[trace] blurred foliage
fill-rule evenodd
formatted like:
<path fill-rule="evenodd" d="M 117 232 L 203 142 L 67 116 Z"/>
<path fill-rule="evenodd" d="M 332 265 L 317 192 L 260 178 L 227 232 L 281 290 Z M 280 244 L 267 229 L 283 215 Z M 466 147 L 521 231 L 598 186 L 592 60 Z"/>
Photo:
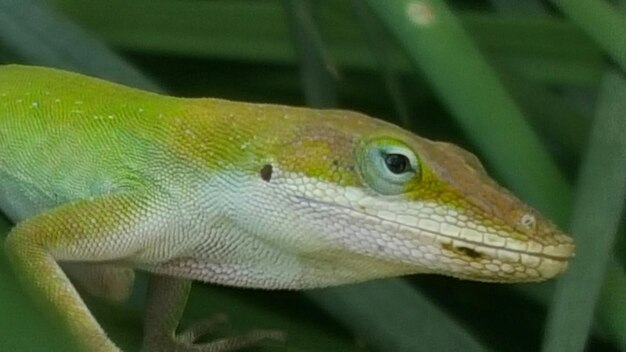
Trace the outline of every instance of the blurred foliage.
<path fill-rule="evenodd" d="M 579 248 L 571 268 L 562 279 L 543 284 L 506 286 L 466 282 L 440 277 L 418 276 L 300 294 L 291 292 L 266 292 L 196 285 L 185 315 L 186 321 L 220 312 L 230 315 L 234 332 L 257 327 L 272 327 L 287 330 L 290 339 L 286 345 L 269 345 L 256 350 L 279 351 L 390 351 L 473 350 L 616 351 L 626 349 L 626 246 L 623 211 L 626 183 L 626 82 L 624 78 L 626 31 L 625 2 L 572 0 L 551 2 L 499 0 L 482 1 L 270 0 L 0 0 L 0 60 L 60 67 L 148 89 L 184 96 L 211 96 L 240 100 L 354 109 L 400 124 L 428 138 L 452 141 L 476 152 L 499 180 L 575 235 Z M 0 256 L 0 351 L 64 351 L 69 349 L 64 333 L 41 317 L 17 285 L 5 260 Z M 87 300 L 120 345 L 136 350 L 141 336 L 141 315 L 145 285 L 142 277 L 130 303 L 117 308 L 91 299 Z M 7 233 L 9 224 L 2 223 L 0 229 Z"/>

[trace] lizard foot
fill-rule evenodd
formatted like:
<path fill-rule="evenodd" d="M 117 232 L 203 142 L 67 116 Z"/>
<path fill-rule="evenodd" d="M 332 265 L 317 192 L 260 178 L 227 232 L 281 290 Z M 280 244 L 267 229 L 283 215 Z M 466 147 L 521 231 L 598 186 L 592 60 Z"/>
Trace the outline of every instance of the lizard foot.
<path fill-rule="evenodd" d="M 177 334 L 176 339 L 178 342 L 186 345 L 192 345 L 197 341 L 204 337 L 205 338 L 211 335 L 224 334 L 230 329 L 230 325 L 228 317 L 224 314 L 217 314 L 207 318 L 196 322 L 187 327 L 181 332 Z"/>
<path fill-rule="evenodd" d="M 172 336 L 165 341 L 162 339 L 145 344 L 142 352 L 169 352 L 173 351 L 178 352 L 224 352 L 235 351 L 257 345 L 266 341 L 284 342 L 286 339 L 286 335 L 283 331 L 277 330 L 251 330 L 241 335 L 214 339 L 208 342 L 199 342 L 199 340 L 208 340 L 209 335 L 214 335 L 229 326 L 228 319 L 224 314 L 219 314 L 212 317 L 200 321 L 193 324 L 174 336 Z"/>

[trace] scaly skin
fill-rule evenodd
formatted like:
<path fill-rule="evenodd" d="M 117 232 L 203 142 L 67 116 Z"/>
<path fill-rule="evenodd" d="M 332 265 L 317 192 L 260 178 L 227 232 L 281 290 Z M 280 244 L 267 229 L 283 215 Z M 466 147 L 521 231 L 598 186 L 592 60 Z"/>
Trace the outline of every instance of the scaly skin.
<path fill-rule="evenodd" d="M 0 66 L 0 209 L 18 224 L 5 240 L 8 254 L 23 283 L 38 297 L 43 297 L 87 351 L 116 351 L 56 262 L 103 262 L 169 276 L 235 286 L 274 289 L 305 289 L 415 273 L 434 273 L 472 280 L 502 282 L 541 281 L 563 272 L 574 249 L 572 241 L 551 223 L 489 178 L 475 156 L 453 145 L 424 139 L 393 125 L 354 112 L 298 108 L 207 99 L 183 99 L 157 95 L 66 72 L 35 67 Z"/>

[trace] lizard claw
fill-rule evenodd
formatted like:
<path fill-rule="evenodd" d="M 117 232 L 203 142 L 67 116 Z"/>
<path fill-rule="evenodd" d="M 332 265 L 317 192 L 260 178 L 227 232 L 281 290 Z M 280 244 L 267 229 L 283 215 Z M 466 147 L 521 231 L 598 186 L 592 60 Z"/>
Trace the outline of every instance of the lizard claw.
<path fill-rule="evenodd" d="M 214 334 L 219 333 L 222 329 L 226 330 L 230 329 L 229 318 L 224 314 L 217 314 L 213 316 L 199 321 L 192 324 L 176 336 L 176 340 L 180 343 L 191 345 L 201 338 Z"/>

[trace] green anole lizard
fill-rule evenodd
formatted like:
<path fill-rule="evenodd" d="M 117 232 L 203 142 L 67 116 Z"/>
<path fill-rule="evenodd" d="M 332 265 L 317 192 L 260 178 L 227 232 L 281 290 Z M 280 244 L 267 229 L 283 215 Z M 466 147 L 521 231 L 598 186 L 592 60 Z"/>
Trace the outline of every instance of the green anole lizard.
<path fill-rule="evenodd" d="M 306 289 L 416 273 L 434 273 L 472 280 L 499 282 L 544 281 L 564 271 L 575 245 L 549 221 L 490 179 L 475 156 L 452 144 L 430 141 L 390 124 L 355 112 L 245 103 L 214 99 L 185 99 L 154 94 L 92 78 L 52 69 L 11 65 L 0 67 L 0 209 L 16 223 L 4 243 L 10 260 L 22 283 L 64 323 L 85 351 L 119 351 L 94 318 L 67 277 L 76 263 L 102 264 L 92 272 L 125 288 L 125 270 L 140 269 L 156 275 L 146 326 L 145 350 L 156 348 L 196 351 L 225 351 L 247 343 L 251 338 L 199 345 L 174 333 L 192 280 L 244 287 L 271 289 Z"/>

